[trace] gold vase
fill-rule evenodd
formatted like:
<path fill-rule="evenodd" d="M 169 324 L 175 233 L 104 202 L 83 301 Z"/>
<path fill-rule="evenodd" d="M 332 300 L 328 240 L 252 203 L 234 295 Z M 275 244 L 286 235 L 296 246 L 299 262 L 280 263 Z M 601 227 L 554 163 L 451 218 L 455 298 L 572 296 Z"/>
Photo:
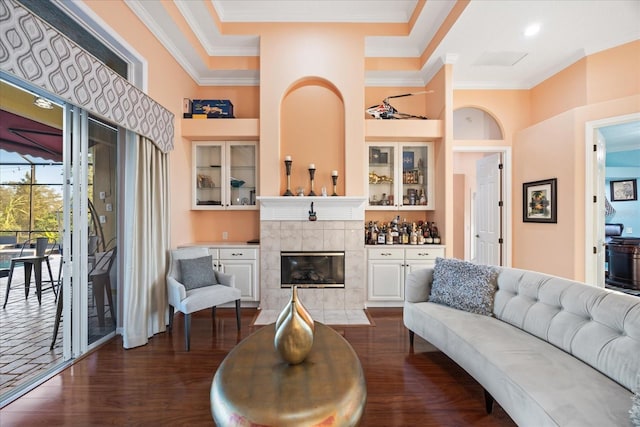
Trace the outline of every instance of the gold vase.
<path fill-rule="evenodd" d="M 313 333 L 314 329 L 314 320 L 298 298 L 297 291 L 297 286 L 292 286 L 292 291 L 291 298 L 278 317 L 275 326 L 276 331 L 287 316 L 289 312 L 291 304 L 295 301 L 295 306 L 298 313 L 302 318 L 309 326 Z"/>
<path fill-rule="evenodd" d="M 275 330 L 274 345 L 282 358 L 288 363 L 294 365 L 303 362 L 312 348 L 314 336 L 314 332 L 309 325 L 298 312 L 296 301 L 292 301 L 286 309 L 287 313 Z"/>

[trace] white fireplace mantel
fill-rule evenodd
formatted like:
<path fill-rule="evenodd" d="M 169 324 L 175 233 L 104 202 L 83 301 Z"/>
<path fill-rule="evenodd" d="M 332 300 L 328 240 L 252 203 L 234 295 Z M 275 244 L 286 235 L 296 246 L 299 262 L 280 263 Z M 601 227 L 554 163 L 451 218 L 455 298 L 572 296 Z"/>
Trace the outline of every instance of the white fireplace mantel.
<path fill-rule="evenodd" d="M 313 209 L 316 213 L 317 221 L 346 221 L 357 220 L 364 221 L 365 206 L 366 198 L 362 197 L 336 196 L 320 197 L 312 196 L 292 196 L 288 197 L 282 196 L 257 196 L 260 207 L 260 221 L 296 221 L 309 220 L 309 211 L 313 202 Z"/>

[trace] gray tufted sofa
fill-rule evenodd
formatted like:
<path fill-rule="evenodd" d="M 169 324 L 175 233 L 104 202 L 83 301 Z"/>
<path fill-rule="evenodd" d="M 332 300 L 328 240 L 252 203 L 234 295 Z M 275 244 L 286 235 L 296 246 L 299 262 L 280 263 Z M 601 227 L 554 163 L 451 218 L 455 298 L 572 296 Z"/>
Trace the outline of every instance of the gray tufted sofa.
<path fill-rule="evenodd" d="M 630 411 L 632 404 L 632 390 L 637 390 L 640 371 L 640 298 L 614 292 L 573 281 L 535 272 L 508 268 L 499 268 L 493 311 L 493 317 L 475 314 L 428 301 L 433 277 L 433 269 L 418 270 L 408 275 L 405 286 L 404 323 L 409 330 L 411 345 L 416 333 L 445 353 L 479 382 L 485 390 L 488 412 L 494 398 L 519 426 L 631 426 Z"/>

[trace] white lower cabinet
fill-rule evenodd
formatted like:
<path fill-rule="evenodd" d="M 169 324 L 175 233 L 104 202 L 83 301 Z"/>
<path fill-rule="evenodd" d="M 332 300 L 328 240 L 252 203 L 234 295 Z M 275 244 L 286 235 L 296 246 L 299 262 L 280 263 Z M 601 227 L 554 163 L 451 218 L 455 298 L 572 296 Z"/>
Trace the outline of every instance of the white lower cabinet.
<path fill-rule="evenodd" d="M 258 263 L 259 249 L 252 247 L 208 247 L 209 251 L 213 258 L 214 269 L 227 274 L 231 274 L 235 276 L 235 287 L 241 290 L 242 301 L 259 302 Z"/>
<path fill-rule="evenodd" d="M 436 257 L 445 257 L 445 246 L 423 245 L 418 247 L 395 247 L 391 246 L 369 247 L 368 252 L 367 267 L 368 277 L 367 281 L 368 285 L 367 305 L 372 307 L 379 306 L 402 306 L 404 301 L 404 289 L 405 277 L 411 272 L 420 269 L 434 266 Z"/>

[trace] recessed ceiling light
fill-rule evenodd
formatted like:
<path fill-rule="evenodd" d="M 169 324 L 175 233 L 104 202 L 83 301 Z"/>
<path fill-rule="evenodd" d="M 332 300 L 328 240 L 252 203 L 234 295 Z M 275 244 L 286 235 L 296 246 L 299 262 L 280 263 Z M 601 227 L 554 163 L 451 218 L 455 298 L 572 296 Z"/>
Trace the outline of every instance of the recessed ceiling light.
<path fill-rule="evenodd" d="M 34 101 L 34 105 L 44 109 L 53 109 L 53 105 L 52 102 L 44 98 L 40 97 L 36 97 Z"/>
<path fill-rule="evenodd" d="M 532 37 L 538 34 L 541 28 L 540 24 L 538 23 L 533 23 L 525 28 L 524 33 L 525 37 Z"/>

